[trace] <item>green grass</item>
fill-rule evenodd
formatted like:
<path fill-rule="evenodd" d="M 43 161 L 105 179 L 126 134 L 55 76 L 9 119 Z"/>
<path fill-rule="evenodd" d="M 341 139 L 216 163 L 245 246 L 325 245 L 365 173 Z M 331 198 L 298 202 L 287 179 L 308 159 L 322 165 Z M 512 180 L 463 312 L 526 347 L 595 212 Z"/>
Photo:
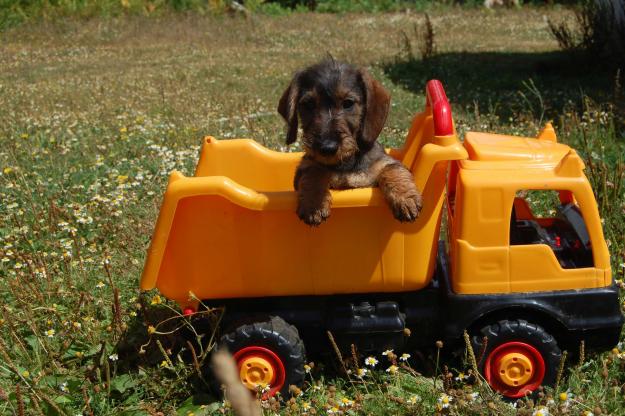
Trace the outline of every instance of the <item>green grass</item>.
<path fill-rule="evenodd" d="M 309 1 L 282 1 L 250 0 L 236 2 L 232 0 L 0 0 L 0 30 L 27 23 L 34 24 L 47 21 L 55 21 L 68 17 L 86 19 L 98 18 L 103 19 L 111 19 L 127 16 L 139 16 L 156 18 L 173 13 L 195 13 L 205 15 L 240 15 L 248 17 L 253 14 L 278 16 L 292 13 L 307 12 L 313 7 L 316 12 L 329 13 L 369 12 L 385 12 L 407 10 L 423 10 L 434 7 L 446 7 L 450 4 L 436 4 L 429 0 L 315 0 L 314 5 Z M 474 0 L 468 2 L 474 4 Z"/>
<path fill-rule="evenodd" d="M 426 62 L 419 60 L 413 26 L 423 26 L 423 16 L 415 13 L 337 15 L 294 13 L 278 17 L 256 15 L 249 18 L 171 14 L 147 18 L 138 14 L 109 19 L 80 20 L 73 17 L 22 25 L 0 33 L 0 362 L 0 414 L 187 414 L 228 413 L 225 404 L 202 393 L 203 383 L 189 357 L 191 349 L 172 330 L 188 321 L 175 315 L 170 304 L 155 293 L 139 294 L 138 280 L 169 170 L 192 173 L 203 134 L 224 138 L 248 136 L 272 148 L 282 148 L 284 127 L 274 108 L 293 71 L 331 52 L 335 57 L 368 66 L 392 93 L 394 105 L 382 138 L 387 145 L 401 143 L 413 114 L 422 108 L 424 80 L 437 75 L 447 87 L 459 133 L 476 130 L 535 135 L 544 120 L 553 119 L 561 141 L 575 145 L 587 162 L 587 172 L 596 191 L 617 278 L 623 279 L 624 221 L 622 89 L 612 74 L 599 68 L 571 66 L 571 58 L 558 52 L 542 15 L 563 16 L 561 9 L 482 10 L 453 8 L 432 13 L 437 54 Z M 265 413 L 303 414 L 307 404 L 323 415 L 335 406 L 344 414 L 433 414 L 443 393 L 453 398 L 446 414 L 532 414 L 539 405 L 549 406 L 551 414 L 580 414 L 587 410 L 604 414 L 624 414 L 625 355 L 610 353 L 586 358 L 582 365 L 570 357 L 558 390 L 545 390 L 537 401 L 521 402 L 517 411 L 482 386 L 454 377 L 469 368 L 450 361 L 440 362 L 433 376 L 422 377 L 403 367 L 395 375 L 385 372 L 392 362 L 378 355 L 379 365 L 364 377 L 336 377 L 317 362 L 302 396 L 289 402 L 265 402 Z M 208 340 L 204 337 L 191 343 L 200 361 Z M 200 332 L 210 328 L 210 318 L 192 322 Z M 561 400 L 558 394 L 568 391 L 575 396 Z M 455 367 L 446 378 L 444 364 Z M 364 366 L 362 356 L 352 370 Z M 416 366 L 416 353 L 407 363 Z"/>

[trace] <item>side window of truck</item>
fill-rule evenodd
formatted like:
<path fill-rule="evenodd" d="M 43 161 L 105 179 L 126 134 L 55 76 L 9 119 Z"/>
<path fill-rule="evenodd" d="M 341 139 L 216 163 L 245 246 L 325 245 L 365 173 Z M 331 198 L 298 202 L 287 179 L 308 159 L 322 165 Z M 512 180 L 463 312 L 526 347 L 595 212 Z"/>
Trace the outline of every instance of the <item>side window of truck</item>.
<path fill-rule="evenodd" d="M 510 245 L 521 245 L 544 244 L 551 248 L 562 268 L 569 269 L 588 267 L 592 267 L 593 263 L 591 242 L 581 212 L 570 191 L 540 190 L 521 190 L 516 193 L 511 213 L 510 228 Z"/>

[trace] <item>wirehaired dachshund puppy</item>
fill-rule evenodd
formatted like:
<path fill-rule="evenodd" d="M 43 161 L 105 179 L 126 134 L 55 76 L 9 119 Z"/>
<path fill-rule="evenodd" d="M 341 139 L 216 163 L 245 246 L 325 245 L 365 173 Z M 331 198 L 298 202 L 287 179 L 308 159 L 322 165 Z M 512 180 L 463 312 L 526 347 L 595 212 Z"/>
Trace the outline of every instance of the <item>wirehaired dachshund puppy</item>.
<path fill-rule="evenodd" d="M 411 173 L 398 161 L 387 155 L 382 145 L 376 141 L 385 123 L 389 111 L 390 95 L 366 70 L 329 59 L 297 72 L 279 102 L 278 111 L 287 123 L 286 144 L 296 142 L 300 120 L 303 132 L 302 139 L 304 155 L 295 173 L 294 187 L 298 194 L 297 214 L 302 221 L 311 226 L 317 226 L 329 218 L 331 205 L 331 195 L 328 189 L 344 189 L 379 186 L 396 219 L 403 222 L 413 222 L 418 216 L 422 206 L 422 195 L 416 187 Z"/>

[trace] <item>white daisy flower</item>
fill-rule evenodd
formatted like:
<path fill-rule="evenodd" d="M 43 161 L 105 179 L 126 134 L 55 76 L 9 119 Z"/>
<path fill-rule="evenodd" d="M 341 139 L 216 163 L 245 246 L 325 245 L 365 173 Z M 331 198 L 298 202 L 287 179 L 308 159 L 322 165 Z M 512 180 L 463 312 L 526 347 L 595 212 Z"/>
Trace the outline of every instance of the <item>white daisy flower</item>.
<path fill-rule="evenodd" d="M 532 416 L 549 416 L 550 414 L 548 408 L 543 406 L 539 406 L 532 414 Z"/>
<path fill-rule="evenodd" d="M 353 406 L 354 402 L 351 400 L 347 398 L 342 398 L 340 404 L 341 407 L 349 407 Z"/>
<path fill-rule="evenodd" d="M 469 378 L 469 376 L 462 372 L 460 372 L 455 378 L 456 381 L 461 381 L 465 380 Z"/>
<path fill-rule="evenodd" d="M 453 400 L 454 399 L 450 396 L 444 393 L 438 398 L 438 400 L 439 406 L 442 408 L 448 408 Z"/>
<path fill-rule="evenodd" d="M 375 358 L 371 356 L 370 356 L 365 359 L 365 363 L 367 366 L 374 367 L 378 364 L 378 360 Z"/>

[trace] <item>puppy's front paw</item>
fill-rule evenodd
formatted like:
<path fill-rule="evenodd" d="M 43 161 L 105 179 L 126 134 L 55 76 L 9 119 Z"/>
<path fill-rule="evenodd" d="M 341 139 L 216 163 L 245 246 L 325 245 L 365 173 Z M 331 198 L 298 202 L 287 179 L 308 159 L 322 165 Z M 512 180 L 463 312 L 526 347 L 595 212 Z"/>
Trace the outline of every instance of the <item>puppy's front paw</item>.
<path fill-rule="evenodd" d="M 408 195 L 397 196 L 389 201 L 394 217 L 401 222 L 414 222 L 418 217 L 422 208 L 422 198 L 420 193 L 416 192 Z"/>
<path fill-rule="evenodd" d="M 320 207 L 305 206 L 302 204 L 300 204 L 297 210 L 297 214 L 300 219 L 308 225 L 313 226 L 317 226 L 326 221 L 330 215 L 330 209 L 329 204 L 324 204 Z"/>

